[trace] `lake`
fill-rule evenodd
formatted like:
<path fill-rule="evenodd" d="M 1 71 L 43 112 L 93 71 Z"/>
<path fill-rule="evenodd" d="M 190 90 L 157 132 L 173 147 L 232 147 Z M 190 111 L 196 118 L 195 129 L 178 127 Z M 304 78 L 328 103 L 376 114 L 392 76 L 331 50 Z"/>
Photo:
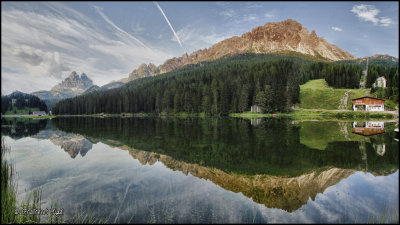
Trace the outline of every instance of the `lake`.
<path fill-rule="evenodd" d="M 42 208 L 61 207 L 67 219 L 78 212 L 89 212 L 98 218 L 107 218 L 110 223 L 316 223 L 366 223 L 378 220 L 389 222 L 398 221 L 399 209 L 399 165 L 398 140 L 393 130 L 396 125 L 392 122 L 370 121 L 295 121 L 288 119 L 273 118 L 250 120 L 235 118 L 121 118 L 67 117 L 48 120 L 40 120 L 16 118 L 2 119 L 1 132 L 12 151 L 5 156 L 15 163 L 18 198 L 22 202 L 33 189 L 42 190 Z"/>

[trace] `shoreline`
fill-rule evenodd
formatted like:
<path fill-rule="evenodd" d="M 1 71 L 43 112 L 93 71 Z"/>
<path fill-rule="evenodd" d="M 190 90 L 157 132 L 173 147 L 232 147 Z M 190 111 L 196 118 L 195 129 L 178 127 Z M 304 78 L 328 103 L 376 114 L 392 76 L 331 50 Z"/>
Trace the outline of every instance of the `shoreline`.
<path fill-rule="evenodd" d="M 97 114 L 65 115 L 38 116 L 24 115 L 2 115 L 2 118 L 21 118 L 44 119 L 50 119 L 58 117 L 97 117 L 101 118 L 112 117 L 120 117 L 124 118 L 135 117 L 158 117 L 165 118 L 169 117 L 176 118 L 200 118 L 223 117 L 228 117 L 249 119 L 272 118 L 290 118 L 294 120 L 314 119 L 319 120 L 333 119 L 348 120 L 361 119 L 374 120 L 378 119 L 383 120 L 391 120 L 398 121 L 398 111 L 371 112 L 361 111 L 339 110 L 311 109 L 296 109 L 292 111 L 284 113 L 257 113 L 253 112 L 233 113 L 226 115 L 211 116 L 204 113 L 195 113 L 191 114 L 185 113 L 132 113 L 110 114 Z"/>
<path fill-rule="evenodd" d="M 344 120 L 348 119 L 352 120 L 357 119 L 365 119 L 372 120 L 376 119 L 393 120 L 398 120 L 398 111 L 371 112 L 361 111 L 339 110 L 312 109 L 297 109 L 290 112 L 284 113 L 266 113 L 264 114 L 251 112 L 237 113 L 230 114 L 230 116 L 244 118 L 248 119 L 269 118 L 291 118 L 295 120 L 310 119 L 339 119 Z"/>

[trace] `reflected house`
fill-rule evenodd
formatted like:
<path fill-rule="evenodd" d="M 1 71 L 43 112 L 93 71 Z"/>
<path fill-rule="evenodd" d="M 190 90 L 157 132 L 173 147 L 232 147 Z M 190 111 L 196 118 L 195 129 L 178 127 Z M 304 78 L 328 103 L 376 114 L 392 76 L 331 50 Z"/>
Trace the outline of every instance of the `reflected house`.
<path fill-rule="evenodd" d="M 374 122 L 370 121 L 372 122 L 353 122 L 353 125 L 352 132 L 357 134 L 365 136 L 369 136 L 373 135 L 380 134 L 384 133 L 384 122 Z"/>
<path fill-rule="evenodd" d="M 374 142 L 373 147 L 376 151 L 377 154 L 381 156 L 383 156 L 385 153 L 386 149 L 386 145 L 384 144 L 375 144 Z"/>
<path fill-rule="evenodd" d="M 257 126 L 261 124 L 261 119 L 259 118 L 257 119 L 251 119 L 251 125 L 253 126 Z"/>
<path fill-rule="evenodd" d="M 364 97 L 356 98 L 357 99 L 352 99 L 353 111 L 360 111 L 358 110 L 365 111 L 384 111 L 384 104 L 385 100 L 383 99 L 373 97 L 365 96 Z"/>

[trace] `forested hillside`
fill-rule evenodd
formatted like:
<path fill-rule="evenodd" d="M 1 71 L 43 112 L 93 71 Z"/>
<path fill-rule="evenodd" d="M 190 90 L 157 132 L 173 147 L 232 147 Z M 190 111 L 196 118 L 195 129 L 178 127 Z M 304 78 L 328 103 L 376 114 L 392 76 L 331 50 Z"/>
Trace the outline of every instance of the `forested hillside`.
<path fill-rule="evenodd" d="M 309 80 L 324 78 L 328 84 L 336 88 L 358 88 L 361 76 L 362 69 L 361 65 L 346 63 L 329 63 L 299 54 L 292 55 L 260 54 L 244 54 L 224 58 L 213 61 L 189 65 L 177 70 L 157 76 L 144 78 L 132 81 L 123 87 L 112 90 L 98 92 L 63 100 L 53 107 L 53 113 L 57 114 L 136 113 L 142 112 L 149 113 L 176 113 L 180 112 L 193 113 L 205 113 L 211 115 L 224 114 L 248 111 L 251 105 L 259 104 L 264 112 L 284 112 L 289 111 L 292 105 L 299 102 L 299 86 Z"/>
<path fill-rule="evenodd" d="M 371 65 L 368 69 L 368 73 L 366 79 L 366 87 L 371 89 L 371 93 L 375 95 L 376 97 L 388 99 L 392 100 L 399 103 L 399 89 L 398 91 L 399 83 L 399 75 L 398 66 L 393 66 Z M 384 76 L 386 79 L 386 88 L 373 87 L 373 83 L 375 82 L 377 78 Z"/>
<path fill-rule="evenodd" d="M 3 114 L 28 114 L 32 113 L 32 111 L 36 110 L 40 111 L 44 111 L 48 112 L 48 109 L 45 103 L 37 97 L 33 95 L 28 94 L 16 91 L 9 95 L 3 96 L 1 97 L 2 113 Z M 13 103 L 12 99 L 13 100 L 14 98 L 15 102 Z"/>

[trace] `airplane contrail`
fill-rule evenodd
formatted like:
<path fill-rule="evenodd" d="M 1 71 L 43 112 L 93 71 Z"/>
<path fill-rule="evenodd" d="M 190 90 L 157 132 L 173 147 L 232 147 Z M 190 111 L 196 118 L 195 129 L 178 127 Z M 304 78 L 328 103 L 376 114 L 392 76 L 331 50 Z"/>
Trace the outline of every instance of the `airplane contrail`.
<path fill-rule="evenodd" d="M 144 47 L 149 49 L 146 45 L 136 38 L 134 37 L 130 34 L 123 30 L 111 21 L 102 11 L 100 7 L 96 6 L 94 6 L 94 7 L 98 13 L 102 16 L 102 18 L 116 29 L 121 32 L 128 36 L 129 37 L 137 42 Z"/>
<path fill-rule="evenodd" d="M 163 11 L 162 9 L 157 2 L 154 2 L 154 3 L 158 8 L 164 17 L 166 21 L 170 27 L 172 31 L 173 32 L 175 37 L 183 50 L 185 51 L 181 42 L 173 27 L 172 26 L 167 17 Z"/>

